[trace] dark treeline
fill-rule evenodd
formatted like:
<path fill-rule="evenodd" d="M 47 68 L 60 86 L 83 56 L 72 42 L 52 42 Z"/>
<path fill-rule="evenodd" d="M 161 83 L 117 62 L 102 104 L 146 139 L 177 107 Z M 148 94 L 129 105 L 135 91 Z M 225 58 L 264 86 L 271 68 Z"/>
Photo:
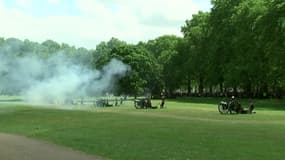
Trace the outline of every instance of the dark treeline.
<path fill-rule="evenodd" d="M 88 50 L 84 48 L 78 48 L 48 40 L 40 44 L 26 40 L 22 41 L 13 38 L 5 39 L 0 39 L 1 52 L 13 53 L 18 56 L 34 54 L 44 58 L 50 55 L 60 52 L 76 59 L 75 63 L 80 63 L 86 65 L 91 68 L 100 69 L 113 58 L 119 59 L 133 68 L 127 74 L 127 75 L 119 80 L 114 92 L 118 94 L 141 95 L 149 93 L 157 96 L 164 87 L 170 96 L 176 95 L 201 96 L 222 96 L 237 95 L 241 97 L 253 97 L 264 98 L 268 97 L 281 98 L 285 96 L 285 2 L 282 0 L 212 0 L 213 7 L 210 12 L 200 12 L 192 16 L 192 20 L 186 20 L 186 24 L 180 28 L 184 36 L 180 37 L 172 35 L 165 35 L 149 41 L 136 44 L 130 44 L 115 38 L 113 38 L 107 42 L 102 42 L 96 46 L 95 50 Z"/>
<path fill-rule="evenodd" d="M 187 56 L 181 54 L 182 57 L 187 57 L 188 61 L 185 65 L 190 71 L 189 76 L 183 77 L 198 86 L 198 93 L 203 94 L 207 93 L 212 95 L 218 92 L 224 94 L 228 93 L 245 97 L 277 97 L 281 98 L 284 94 L 285 84 L 285 23 L 285 2 L 282 0 L 212 0 L 213 7 L 209 13 L 205 13 L 201 12 L 193 16 L 192 20 L 187 20 L 185 25 L 181 28 L 184 35 L 183 43 L 181 44 L 179 53 L 185 53 Z"/>

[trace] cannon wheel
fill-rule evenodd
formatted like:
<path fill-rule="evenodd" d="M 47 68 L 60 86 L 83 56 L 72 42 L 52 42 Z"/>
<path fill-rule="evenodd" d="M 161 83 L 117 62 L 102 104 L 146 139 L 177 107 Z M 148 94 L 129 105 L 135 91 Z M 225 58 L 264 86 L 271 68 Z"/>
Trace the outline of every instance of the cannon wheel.
<path fill-rule="evenodd" d="M 225 114 L 229 113 L 228 107 L 225 105 L 220 103 L 218 106 L 218 110 L 220 114 Z"/>

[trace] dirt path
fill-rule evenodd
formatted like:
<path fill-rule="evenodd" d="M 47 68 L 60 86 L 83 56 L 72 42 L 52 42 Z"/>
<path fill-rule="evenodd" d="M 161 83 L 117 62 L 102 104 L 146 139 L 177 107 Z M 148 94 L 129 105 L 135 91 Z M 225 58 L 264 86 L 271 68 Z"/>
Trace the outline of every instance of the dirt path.
<path fill-rule="evenodd" d="M 0 133 L 0 159 L 3 160 L 98 160 L 102 159 L 102 158 L 91 156 L 85 154 L 80 152 L 74 151 L 71 149 L 62 147 L 44 142 L 31 139 L 21 136 L 12 135 L 4 134 Z"/>

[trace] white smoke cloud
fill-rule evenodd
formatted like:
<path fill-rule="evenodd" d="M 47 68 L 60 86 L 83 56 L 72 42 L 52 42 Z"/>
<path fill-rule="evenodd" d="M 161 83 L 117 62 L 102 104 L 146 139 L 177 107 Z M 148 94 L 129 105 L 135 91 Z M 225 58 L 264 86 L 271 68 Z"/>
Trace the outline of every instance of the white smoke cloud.
<path fill-rule="evenodd" d="M 129 68 L 129 67 L 117 59 L 113 59 L 101 70 L 92 70 L 84 66 L 78 64 L 74 64 L 74 60 L 69 57 L 67 57 L 62 53 L 55 53 L 47 59 L 43 59 L 36 56 L 27 55 L 25 56 L 18 56 L 12 52 L 13 47 L 1 46 L 0 49 L 0 92 L 18 92 L 24 97 L 26 101 L 33 103 L 42 103 L 40 104 L 54 103 L 59 100 L 62 101 L 69 99 L 93 95 L 99 95 L 113 88 L 116 79 L 122 77 Z"/>

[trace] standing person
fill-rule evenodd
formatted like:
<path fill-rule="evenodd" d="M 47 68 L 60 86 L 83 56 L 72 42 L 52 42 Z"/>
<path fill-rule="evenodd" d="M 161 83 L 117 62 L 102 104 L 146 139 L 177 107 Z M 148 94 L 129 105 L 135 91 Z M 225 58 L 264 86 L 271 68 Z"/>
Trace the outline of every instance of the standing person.
<path fill-rule="evenodd" d="M 152 98 L 147 98 L 146 101 L 146 108 L 152 108 L 151 99 Z"/>
<path fill-rule="evenodd" d="M 251 101 L 248 109 L 248 113 L 250 114 L 254 113 L 253 110 L 254 110 L 254 106 L 253 101 Z"/>
<path fill-rule="evenodd" d="M 119 99 L 115 98 L 115 106 L 118 106 L 118 100 Z"/>
<path fill-rule="evenodd" d="M 165 100 L 166 95 L 165 94 L 165 90 L 163 89 L 161 93 L 161 101 L 160 108 L 164 108 Z"/>
<path fill-rule="evenodd" d="M 234 109 L 235 111 L 235 98 L 233 95 L 229 101 L 229 106 L 230 114 Z"/>
<path fill-rule="evenodd" d="M 235 97 L 236 96 L 232 96 L 229 103 L 230 107 L 230 112 L 235 111 L 237 113 L 241 113 L 243 111 L 243 107 L 242 109 L 241 105 Z"/>

